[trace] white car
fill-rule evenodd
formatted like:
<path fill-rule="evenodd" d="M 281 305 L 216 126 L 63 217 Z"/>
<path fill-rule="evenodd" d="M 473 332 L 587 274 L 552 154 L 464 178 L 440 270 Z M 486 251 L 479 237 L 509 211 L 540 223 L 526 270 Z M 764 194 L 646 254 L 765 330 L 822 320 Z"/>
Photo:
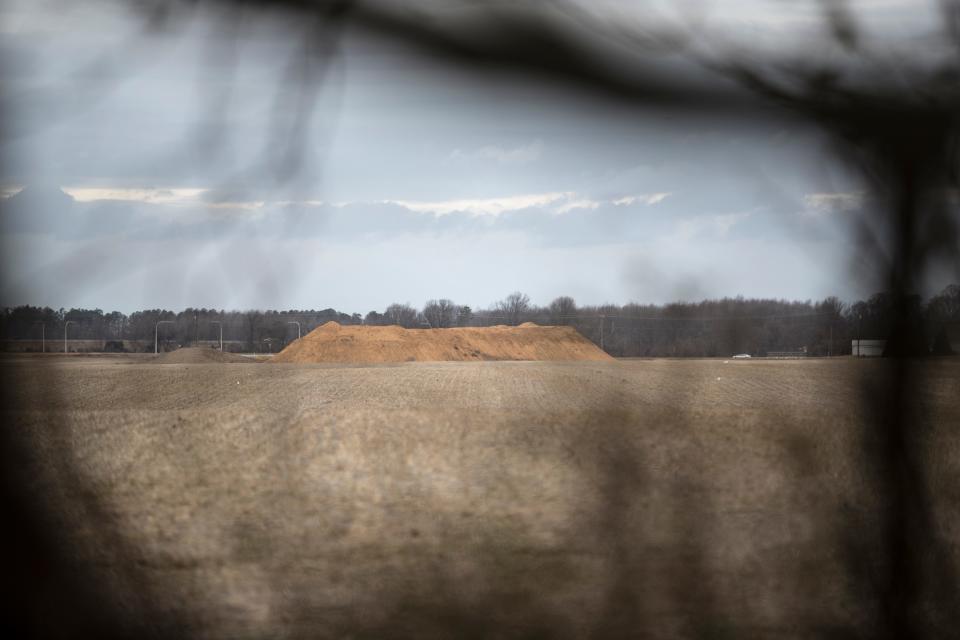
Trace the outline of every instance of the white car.
<path fill-rule="evenodd" d="M 739 354 L 732 356 L 732 359 L 750 359 L 752 356 L 748 354 Z"/>

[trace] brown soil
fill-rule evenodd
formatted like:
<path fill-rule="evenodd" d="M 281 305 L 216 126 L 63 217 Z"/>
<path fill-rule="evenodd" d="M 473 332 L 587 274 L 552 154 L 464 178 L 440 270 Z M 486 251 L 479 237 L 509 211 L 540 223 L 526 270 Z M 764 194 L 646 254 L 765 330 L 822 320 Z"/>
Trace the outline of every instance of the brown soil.
<path fill-rule="evenodd" d="M 493 360 L 558 361 L 582 360 L 609 361 L 613 359 L 571 327 L 557 326 L 540 326 L 528 322 L 517 327 L 499 326 L 479 328 L 405 329 L 398 326 L 374 326 L 342 325 L 331 321 L 291 344 L 273 358 L 272 362 L 305 363 L 311 362 L 376 363 L 420 361 L 470 361 Z"/>
<path fill-rule="evenodd" d="M 221 363 L 249 363 L 254 361 L 247 357 L 206 347 L 188 347 L 165 353 L 157 357 L 154 362 L 160 364 L 198 364 Z"/>

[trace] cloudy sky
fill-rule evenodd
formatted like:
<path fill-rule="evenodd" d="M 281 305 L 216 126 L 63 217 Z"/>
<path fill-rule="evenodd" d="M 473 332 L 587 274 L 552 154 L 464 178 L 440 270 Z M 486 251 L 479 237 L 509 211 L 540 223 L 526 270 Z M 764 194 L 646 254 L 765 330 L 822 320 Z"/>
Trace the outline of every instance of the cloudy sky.
<path fill-rule="evenodd" d="M 819 133 L 787 118 L 708 118 L 617 105 L 515 74 L 474 73 L 347 28 L 321 37 L 322 56 L 304 56 L 296 24 L 275 16 L 199 13 L 159 31 L 144 32 L 144 17 L 119 3 L 1 0 L 3 123 L 0 152 L 0 241 L 3 253 L 0 305 L 33 304 L 131 310 L 139 308 L 325 308 L 364 313 L 396 301 L 418 304 L 440 296 L 481 308 L 517 289 L 542 305 L 559 295 L 571 295 L 581 304 L 665 301 L 736 295 L 805 299 L 836 295 L 849 299 L 869 294 L 877 284 L 851 270 L 850 216 L 860 215 L 869 198 L 862 185 L 833 162 Z M 801 46 L 822 29 L 819 3 L 755 1 L 692 3 L 591 3 L 586 6 L 605 24 L 659 24 L 712 30 L 719 42 L 748 43 L 761 51 Z M 905 44 L 936 21 L 935 4 L 888 0 L 853 4 L 879 38 L 894 32 Z M 686 69 L 682 54 L 672 52 L 667 68 Z"/>

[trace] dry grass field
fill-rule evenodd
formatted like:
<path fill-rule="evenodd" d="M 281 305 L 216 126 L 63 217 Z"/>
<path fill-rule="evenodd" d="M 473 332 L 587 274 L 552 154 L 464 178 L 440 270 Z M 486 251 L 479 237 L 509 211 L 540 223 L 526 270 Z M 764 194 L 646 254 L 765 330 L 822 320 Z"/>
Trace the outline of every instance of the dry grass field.
<path fill-rule="evenodd" d="M 870 636 L 870 608 L 849 573 L 850 538 L 870 538 L 875 501 L 861 461 L 863 433 L 869 419 L 861 391 L 870 379 L 885 375 L 886 362 L 844 359 L 788 361 L 648 360 L 605 362 L 468 362 L 354 366 L 263 363 L 157 364 L 149 357 L 17 357 L 3 360 L 4 425 L 22 441 L 29 488 L 73 561 L 98 584 L 119 617 L 154 620 L 199 637 L 606 637 L 777 637 Z M 960 359 L 923 362 L 926 439 L 939 532 L 948 540 L 958 541 Z"/>

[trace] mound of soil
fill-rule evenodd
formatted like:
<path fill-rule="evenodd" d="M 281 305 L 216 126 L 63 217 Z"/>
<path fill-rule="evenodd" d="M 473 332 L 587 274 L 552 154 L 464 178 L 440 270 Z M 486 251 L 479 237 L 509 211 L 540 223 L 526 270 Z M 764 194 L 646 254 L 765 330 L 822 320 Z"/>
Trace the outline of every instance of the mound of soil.
<path fill-rule="evenodd" d="M 381 326 L 341 325 L 332 321 L 317 328 L 299 340 L 292 343 L 271 360 L 275 362 L 307 363 L 312 362 L 361 363 L 381 363 L 415 361 L 528 360 L 612 360 L 612 358 L 570 326 L 539 326 L 530 322 L 517 327 L 500 326 L 479 328 L 407 329 L 396 326 Z"/>
<path fill-rule="evenodd" d="M 249 358 L 236 354 L 221 351 L 207 347 L 190 347 L 179 349 L 159 355 L 153 362 L 160 364 L 197 364 L 220 363 L 249 363 L 253 361 Z"/>

